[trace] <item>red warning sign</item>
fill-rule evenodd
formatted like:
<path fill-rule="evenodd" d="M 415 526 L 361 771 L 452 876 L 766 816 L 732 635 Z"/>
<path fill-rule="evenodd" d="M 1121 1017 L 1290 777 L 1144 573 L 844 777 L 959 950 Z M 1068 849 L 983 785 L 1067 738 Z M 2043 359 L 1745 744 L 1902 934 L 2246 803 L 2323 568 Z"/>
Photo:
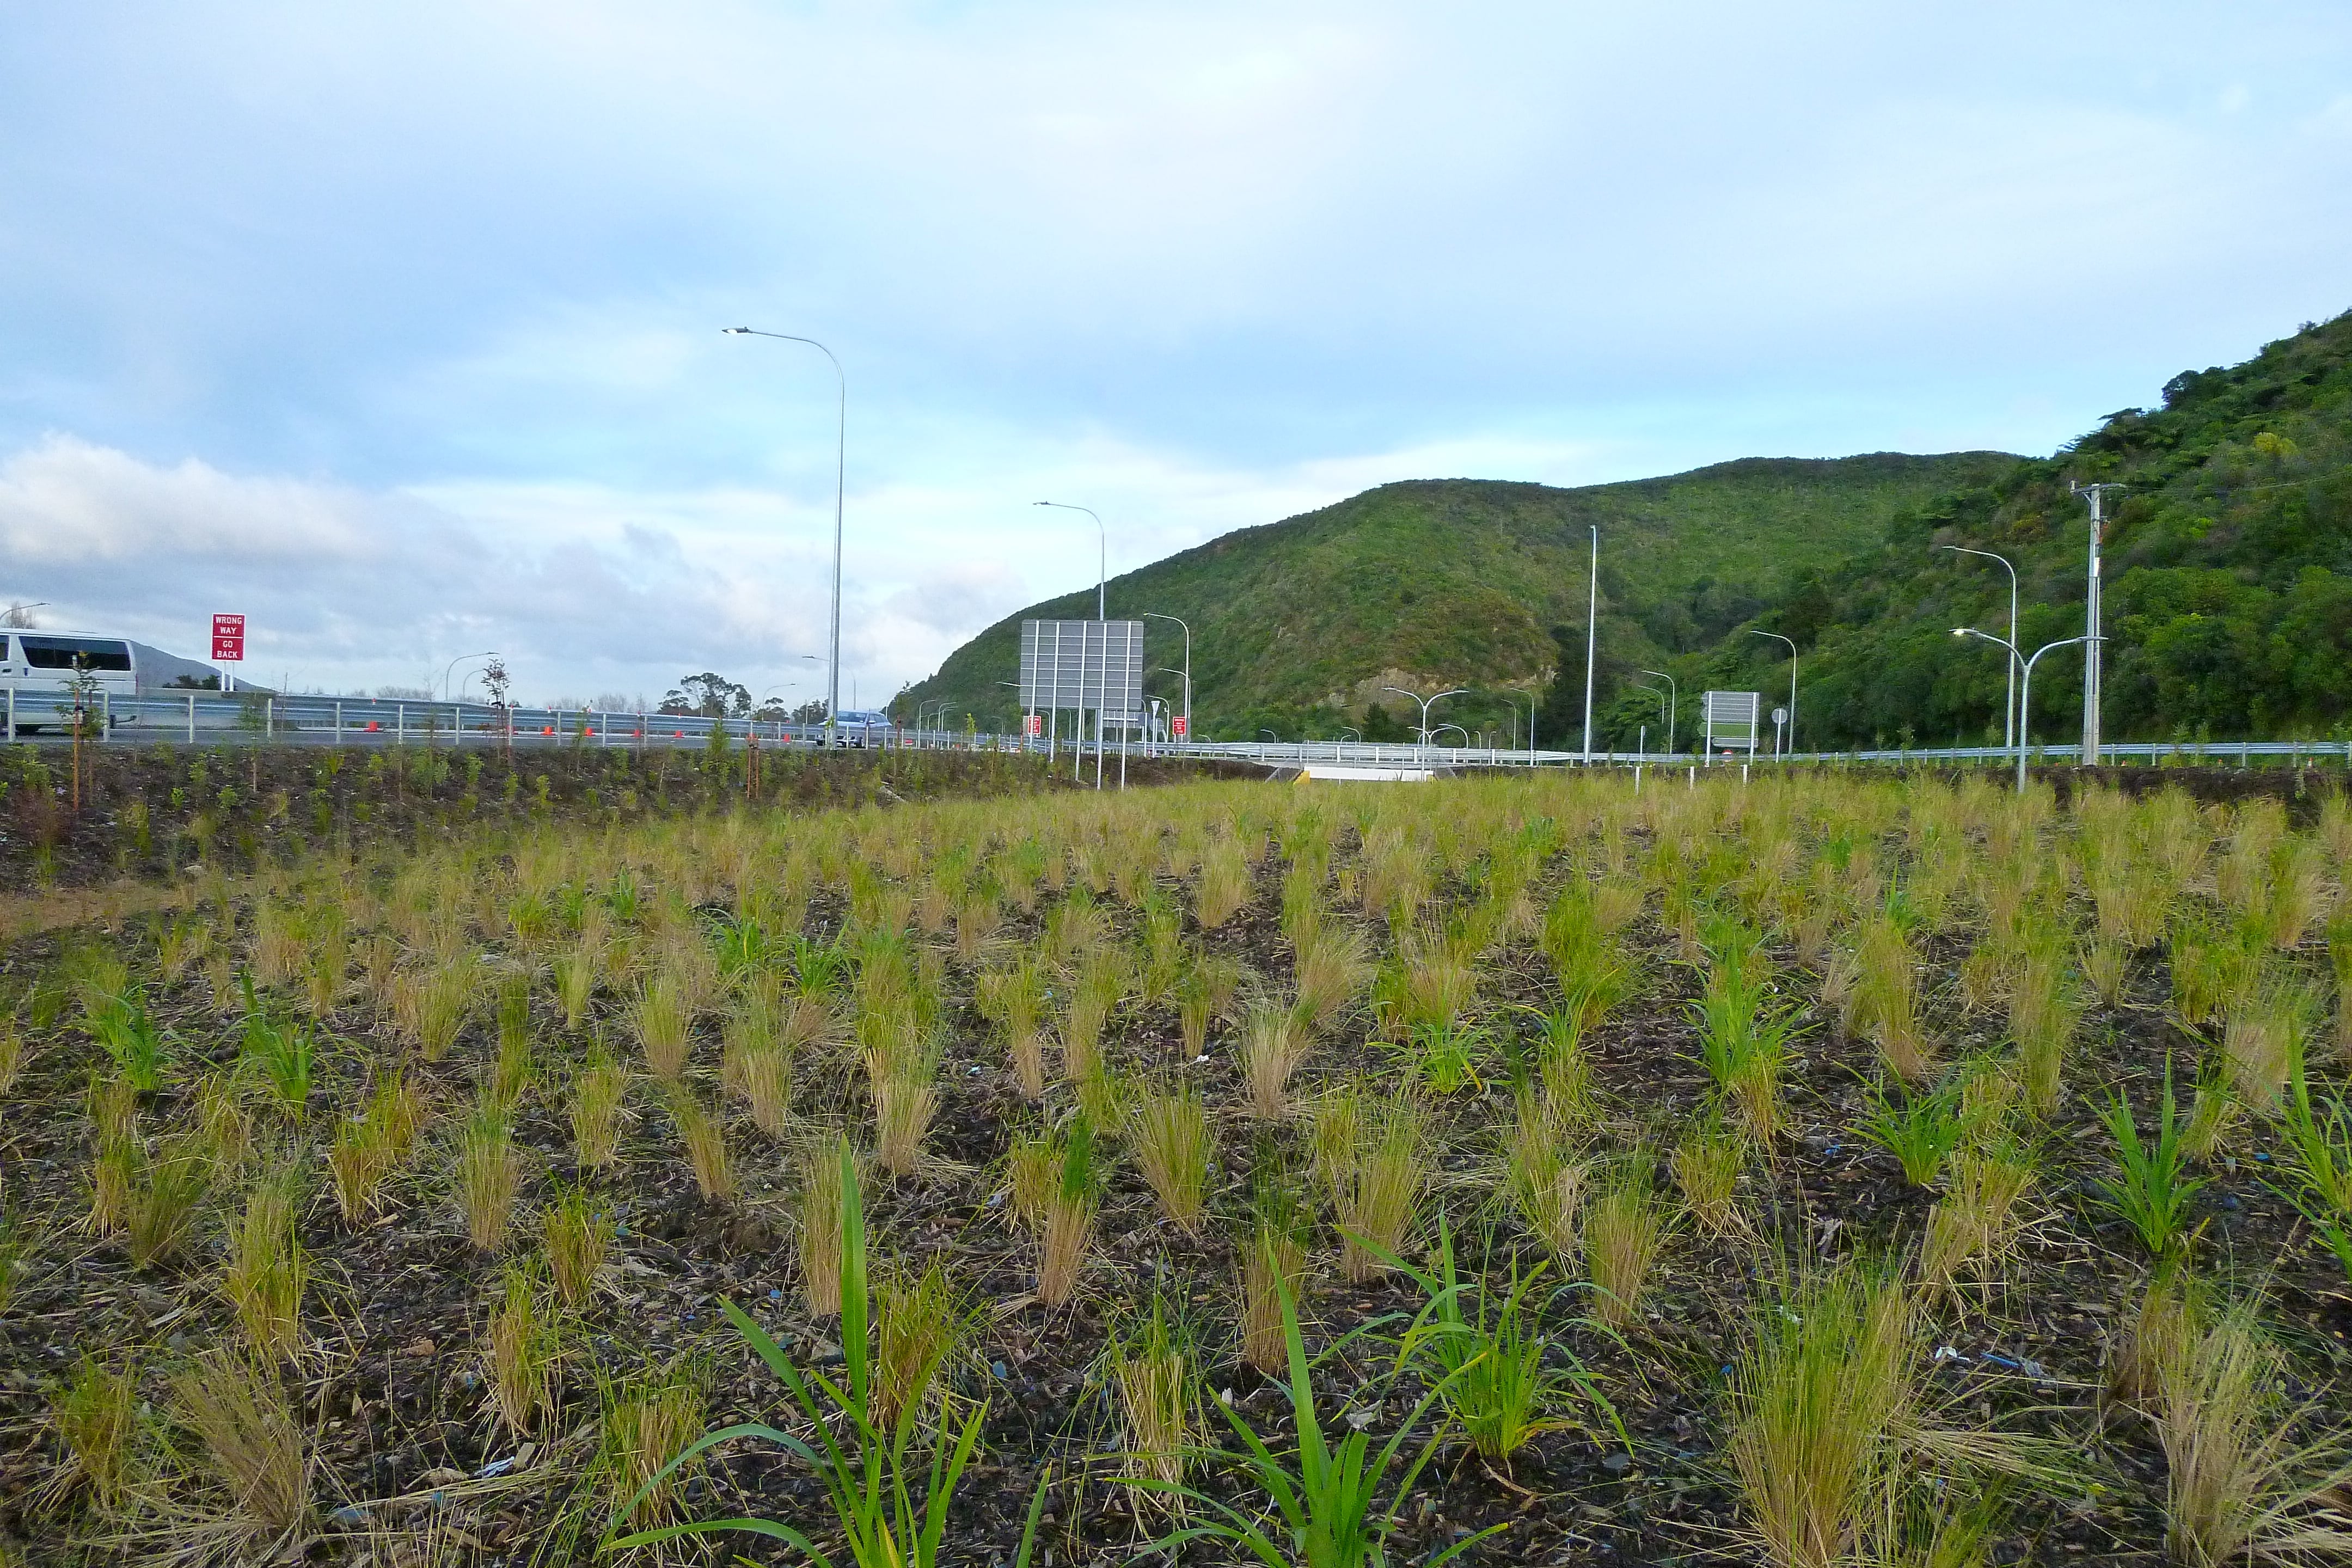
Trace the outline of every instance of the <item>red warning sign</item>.
<path fill-rule="evenodd" d="M 212 658 L 217 661 L 241 662 L 245 647 L 246 617 L 241 614 L 215 614 L 212 618 Z"/>
<path fill-rule="evenodd" d="M 1172 732 L 1176 738 L 1185 738 L 1189 733 L 1189 719 L 1182 715 L 1177 715 L 1172 718 Z"/>
<path fill-rule="evenodd" d="M 1043 731 L 1043 717 L 1033 713 L 1025 716 L 1025 733 L 1032 738 L 1041 736 Z"/>

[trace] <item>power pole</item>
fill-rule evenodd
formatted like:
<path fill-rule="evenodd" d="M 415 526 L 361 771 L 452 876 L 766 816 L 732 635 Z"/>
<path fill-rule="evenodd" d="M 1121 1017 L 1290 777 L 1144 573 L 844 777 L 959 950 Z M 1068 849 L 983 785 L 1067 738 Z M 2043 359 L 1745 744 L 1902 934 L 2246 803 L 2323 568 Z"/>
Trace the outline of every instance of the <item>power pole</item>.
<path fill-rule="evenodd" d="M 2100 550 L 2102 542 L 2104 493 L 2126 488 L 2114 482 L 2070 486 L 2075 492 L 2088 497 L 2090 509 L 2084 647 L 2084 703 L 2080 766 L 2097 766 L 2101 749 L 2102 649 L 2101 614 L 2102 580 Z"/>
<path fill-rule="evenodd" d="M 1595 524 L 1591 526 L 1591 563 L 1589 590 L 1588 626 L 1588 654 L 1584 698 L 1582 765 L 1589 767 L 1592 762 L 1592 710 L 1597 627 L 1597 584 L 1598 530 Z"/>

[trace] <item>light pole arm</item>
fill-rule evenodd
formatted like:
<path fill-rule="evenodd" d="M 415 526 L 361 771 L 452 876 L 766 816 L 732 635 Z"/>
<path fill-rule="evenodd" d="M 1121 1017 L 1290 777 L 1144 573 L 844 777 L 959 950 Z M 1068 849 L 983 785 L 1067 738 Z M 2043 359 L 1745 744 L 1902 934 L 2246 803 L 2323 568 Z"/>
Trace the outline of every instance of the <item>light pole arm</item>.
<path fill-rule="evenodd" d="M 746 327 L 721 329 L 728 335 L 753 335 L 801 343 L 819 349 L 835 371 L 837 387 L 836 498 L 835 534 L 833 570 L 827 708 L 825 725 L 829 745 L 836 730 L 838 709 L 844 531 L 845 495 L 845 374 L 836 355 L 825 345 L 814 338 L 765 331 Z"/>

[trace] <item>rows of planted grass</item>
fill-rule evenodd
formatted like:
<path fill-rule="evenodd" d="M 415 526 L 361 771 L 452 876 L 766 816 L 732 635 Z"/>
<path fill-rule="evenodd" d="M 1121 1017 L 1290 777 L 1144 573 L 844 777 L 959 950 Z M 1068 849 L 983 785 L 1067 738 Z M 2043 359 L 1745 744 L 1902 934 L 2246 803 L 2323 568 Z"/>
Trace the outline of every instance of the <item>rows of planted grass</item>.
<path fill-rule="evenodd" d="M 2255 1149 L 2302 1219 L 2293 1247 L 2352 1268 L 2352 1121 L 2340 1089 L 2352 1033 L 2352 918 L 2336 918 L 2352 826 L 2339 797 L 2299 829 L 2274 801 L 2207 809 L 2174 792 L 2146 798 L 1828 780 L 1632 791 L 1612 780 L 1501 781 L 1328 792 L 1220 786 L 463 840 L 401 861 L 306 863 L 130 931 L 79 934 L 0 1028 L 9 1118 L 77 1116 L 74 1188 L 16 1205 L 0 1288 L 23 1287 L 94 1242 L 110 1266 L 180 1291 L 219 1342 L 189 1352 L 87 1342 L 54 1387 L 42 1518 L 106 1550 L 240 1560 L 313 1534 L 381 1537 L 394 1527 L 316 1458 L 317 1426 L 362 1279 L 319 1260 L 396 1219 L 464 1237 L 484 1442 L 536 1444 L 537 1525 L 642 1530 L 775 1504 L 688 1505 L 686 1487 L 735 1484 L 677 1457 L 713 1417 L 713 1355 L 631 1356 L 613 1331 L 622 1210 L 672 1190 L 710 1211 L 773 1216 L 789 1238 L 777 1301 L 747 1295 L 732 1312 L 844 1447 L 797 1461 L 910 1481 L 898 1535 L 956 1537 L 951 1492 L 1002 1368 L 993 1336 L 1031 1319 L 1079 1336 L 1104 1399 L 1023 1466 L 1060 1456 L 1063 1489 L 1129 1485 L 1136 1539 L 1218 1530 L 1297 1555 L 1310 1535 L 1375 1549 L 1427 1457 L 1459 1447 L 1504 1479 L 1520 1454 L 1624 1447 L 1661 1297 L 1743 1280 L 1741 1344 L 1712 1401 L 1711 1455 L 1752 1549 L 1778 1563 L 1979 1560 L 2020 1521 L 2114 1483 L 2084 1448 L 1955 1399 L 1931 1358 L 1958 1326 L 2037 1286 L 2037 1237 L 2086 1243 L 2145 1277 L 2080 1417 L 2097 1406 L 2163 1457 L 2165 1547 L 2184 1563 L 2335 1547 L 2327 1376 L 2285 1342 L 2200 1228 L 2202 1185 Z M 1882 1151 L 1925 1200 L 1866 1236 L 1838 1237 L 1798 1202 L 1823 1124 Z M 898 1518 L 855 1489 L 785 1521 L 823 1546 Z M 1223 1396 L 1242 1366 L 1286 1385 L 1288 1414 L 1242 1415 Z M 771 1334 L 856 1342 L 856 1375 L 796 1363 Z M 2053 1179 L 2086 1126 L 2101 1129 L 2091 1180 Z M 1816 1058 L 1859 1075 L 1859 1101 L 1824 1089 Z M 1662 1055 L 1706 1087 L 1679 1099 L 1655 1074 Z M 1386 1426 L 1333 1425 L 1336 1397 Z M 966 1249 L 939 1214 L 995 1239 Z"/>

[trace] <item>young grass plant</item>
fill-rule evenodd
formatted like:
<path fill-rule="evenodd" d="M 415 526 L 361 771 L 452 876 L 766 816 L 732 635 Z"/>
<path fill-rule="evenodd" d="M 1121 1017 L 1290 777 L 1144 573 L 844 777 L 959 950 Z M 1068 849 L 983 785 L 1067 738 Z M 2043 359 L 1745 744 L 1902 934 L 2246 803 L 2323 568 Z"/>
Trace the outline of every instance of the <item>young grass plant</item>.
<path fill-rule="evenodd" d="M 1523 1276 L 1514 1256 L 1508 1289 L 1499 1296 L 1482 1279 L 1462 1279 L 1457 1270 L 1450 1233 L 1441 1221 L 1435 1273 L 1419 1271 L 1399 1258 L 1391 1261 L 1412 1276 L 1429 1298 L 1400 1342 L 1399 1372 L 1419 1362 L 1443 1394 L 1444 1407 L 1482 1458 L 1508 1466 L 1512 1455 L 1544 1433 L 1580 1424 L 1559 1407 L 1571 1403 L 1605 1419 L 1630 1453 L 1630 1441 L 1615 1411 L 1579 1357 L 1537 1328 L 1531 1294 L 1549 1265 L 1539 1264 Z"/>
<path fill-rule="evenodd" d="M 2193 1238 L 2186 1225 L 2187 1211 L 2196 1193 L 2208 1184 L 2207 1179 L 2189 1175 L 2188 1156 L 2182 1147 L 2169 1064 L 2168 1060 L 2153 1141 L 2143 1141 L 2128 1100 L 2119 1093 L 2110 1098 L 2100 1116 L 2116 1145 L 2120 1172 L 2118 1179 L 2101 1179 L 2094 1184 L 2095 1203 L 2126 1222 L 2151 1257 L 2162 1260 L 2186 1249 Z"/>
<path fill-rule="evenodd" d="M 924 1411 L 934 1402 L 938 1379 L 961 1351 L 969 1335 L 971 1315 L 940 1265 L 935 1262 L 918 1275 L 884 1270 L 873 1282 L 874 1356 L 870 1411 L 877 1426 L 894 1426 L 901 1415 Z"/>
<path fill-rule="evenodd" d="M 289 1168 L 262 1178 L 249 1192 L 243 1215 L 230 1234 L 229 1255 L 220 1285 L 256 1357 L 267 1365 L 290 1358 L 299 1342 L 301 1301 L 310 1276 L 308 1256 L 297 1235 L 296 1223 L 303 1190 L 299 1168 Z"/>
<path fill-rule="evenodd" d="M 1368 1431 L 1351 1430 L 1335 1443 L 1326 1436 L 1318 1409 L 1312 1373 L 1292 1300 L 1286 1290 L 1279 1296 L 1287 1376 L 1284 1386 L 1296 1435 L 1295 1461 L 1286 1461 L 1229 1405 L 1214 1403 L 1242 1447 L 1214 1456 L 1239 1468 L 1268 1505 L 1245 1508 L 1182 1485 L 1149 1478 L 1127 1478 L 1127 1484 L 1182 1501 L 1210 1517 L 1171 1531 L 1150 1543 L 1149 1550 L 1174 1554 L 1193 1541 L 1217 1541 L 1271 1568 L 1297 1563 L 1314 1568 L 1379 1568 L 1402 1505 L 1437 1447 L 1440 1434 L 1433 1432 L 1400 1470 L 1406 1445 L 1452 1384 L 1444 1378 L 1425 1393 L 1376 1452 Z M 1497 1523 L 1427 1555 L 1425 1568 L 1437 1568 L 1508 1526 Z"/>
<path fill-rule="evenodd" d="M 1745 1234 L 1749 1226 L 1737 1202 L 1738 1181 L 1746 1159 L 1746 1148 L 1738 1133 L 1725 1127 L 1718 1112 L 1694 1125 L 1677 1143 L 1671 1158 L 1672 1172 L 1686 1212 L 1708 1236 L 1723 1240 Z"/>
<path fill-rule="evenodd" d="M 124 1216 L 127 1248 L 133 1266 L 143 1270 L 169 1260 L 184 1244 L 194 1228 L 203 1199 L 211 1187 L 211 1165 L 192 1138 L 181 1137 L 163 1143 L 152 1157 L 137 1152 L 136 1143 L 129 1146 L 134 1152 L 137 1173 L 129 1188 Z"/>
<path fill-rule="evenodd" d="M 822 1319 L 841 1312 L 843 1283 L 841 1272 L 846 1210 L 850 1194 L 844 1178 L 854 1182 L 854 1171 L 843 1163 L 832 1143 L 810 1147 L 801 1157 L 797 1220 L 797 1249 L 802 1276 L 802 1293 L 808 1312 Z"/>
<path fill-rule="evenodd" d="M 543 1252 L 557 1300 L 565 1309 L 577 1311 L 589 1302 L 608 1260 L 614 1232 L 614 1222 L 596 1205 L 590 1193 L 576 1187 L 564 1190 L 546 1211 L 543 1220 Z"/>
<path fill-rule="evenodd" d="M 542 1417 L 553 1412 L 556 1404 L 561 1339 L 559 1322 L 530 1272 L 509 1266 L 504 1276 L 499 1298 L 490 1311 L 485 1337 L 484 1363 L 493 1406 L 506 1427 L 519 1436 L 531 1432 Z"/>
<path fill-rule="evenodd" d="M 1564 1274 L 1574 1267 L 1580 1255 L 1580 1219 L 1589 1173 L 1569 1121 L 1551 1096 L 1528 1089 L 1517 1096 L 1514 1121 L 1506 1144 L 1507 1186 L 1511 1199 L 1523 1222 L 1544 1244 Z"/>
<path fill-rule="evenodd" d="M 395 1069 L 379 1079 L 363 1113 L 339 1122 L 327 1160 L 339 1209 L 347 1222 L 359 1224 L 373 1216 L 389 1177 L 403 1164 L 423 1123 L 423 1103 L 402 1072 Z"/>
<path fill-rule="evenodd" d="M 170 1379 L 174 1415 L 195 1436 L 207 1466 L 225 1487 L 253 1550 L 246 1561 L 263 1560 L 270 1544 L 283 1542 L 305 1529 L 312 1521 L 310 1493 L 311 1465 L 294 1409 L 276 1374 L 235 1352 L 221 1350 L 204 1353 Z"/>
<path fill-rule="evenodd" d="M 1954 1153 L 1949 1162 L 1944 1194 L 1930 1212 L 1921 1240 L 1918 1268 L 1923 1284 L 1938 1289 L 1952 1285 L 1966 1268 L 2000 1261 L 2008 1256 L 2017 1229 L 2019 1207 L 2039 1180 L 2039 1165 L 2031 1150 L 2011 1139 L 1992 1139 Z"/>
<path fill-rule="evenodd" d="M 1855 1130 L 1858 1136 L 1894 1155 L 1911 1186 L 1933 1187 L 1947 1160 L 1966 1135 L 1968 1125 L 1962 1108 L 1963 1084 L 1952 1080 L 1931 1091 L 1902 1089 L 1899 1100 L 1890 1095 L 1885 1085 L 1872 1085 L 1867 1091 L 1870 1114 Z"/>
<path fill-rule="evenodd" d="M 1327 1180 L 1331 1187 L 1335 1220 L 1343 1236 L 1341 1268 L 1351 1283 L 1366 1282 L 1386 1270 L 1385 1258 L 1401 1252 L 1414 1225 L 1421 1196 L 1430 1176 L 1422 1109 L 1412 1099 L 1361 1088 L 1340 1090 L 1327 1106 L 1334 1145 L 1326 1161 Z"/>
<path fill-rule="evenodd" d="M 845 1309 L 841 1321 L 843 1371 L 839 1380 L 799 1369 L 763 1328 L 730 1300 L 720 1300 L 727 1320 L 785 1386 L 809 1439 L 755 1421 L 719 1428 L 691 1441 L 649 1475 L 615 1512 L 614 1530 L 641 1513 L 679 1471 L 718 1444 L 755 1437 L 783 1449 L 816 1470 L 846 1558 L 859 1568 L 938 1568 L 957 1489 L 977 1447 L 986 1403 L 973 1405 L 959 1426 L 946 1415 L 922 1473 L 912 1463 L 920 1401 L 906 1401 L 887 1424 L 876 1407 L 876 1332 L 868 1298 L 866 1234 L 854 1159 L 845 1138 L 833 1150 L 843 1217 L 836 1266 Z M 606 1551 L 720 1531 L 743 1531 L 782 1542 L 821 1565 L 832 1563 L 798 1524 L 751 1517 L 672 1524 L 606 1540 Z M 1026 1568 L 1046 1490 L 1040 1483 L 1015 1563 Z M 947 1350 L 943 1344 L 920 1379 L 927 1384 Z"/>
<path fill-rule="evenodd" d="M 1089 1120 L 1081 1112 L 1062 1144 L 1056 1181 L 1046 1205 L 1040 1239 L 1036 1289 L 1037 1299 L 1051 1308 L 1065 1304 L 1074 1292 L 1083 1267 L 1098 1196 L 1099 1179 L 1096 1165 L 1094 1131 Z"/>
<path fill-rule="evenodd" d="M 1280 1121 L 1289 1114 L 1288 1083 L 1311 1049 L 1311 1037 L 1295 1010 L 1266 999 L 1252 1003 L 1244 1027 L 1242 1040 L 1243 1073 L 1249 1090 L 1248 1108 L 1252 1115 L 1264 1121 Z"/>
<path fill-rule="evenodd" d="M 1665 1221 L 1654 1191 L 1654 1160 L 1644 1152 L 1616 1160 L 1583 1210 L 1582 1238 L 1589 1274 L 1597 1292 L 1593 1316 L 1611 1329 L 1622 1329 L 1635 1321 L 1665 1237 Z"/>
<path fill-rule="evenodd" d="M 1214 1142 L 1200 1093 L 1189 1085 L 1180 1085 L 1173 1092 L 1148 1094 L 1138 1108 L 1129 1124 L 1129 1137 L 1138 1164 L 1169 1220 L 1188 1235 L 1198 1236 L 1202 1227 L 1208 1174 Z"/>
<path fill-rule="evenodd" d="M 600 1170 L 613 1166 L 618 1160 L 628 1080 L 627 1069 L 600 1049 L 591 1053 L 574 1081 L 570 1115 L 575 1158 L 583 1169 Z"/>

